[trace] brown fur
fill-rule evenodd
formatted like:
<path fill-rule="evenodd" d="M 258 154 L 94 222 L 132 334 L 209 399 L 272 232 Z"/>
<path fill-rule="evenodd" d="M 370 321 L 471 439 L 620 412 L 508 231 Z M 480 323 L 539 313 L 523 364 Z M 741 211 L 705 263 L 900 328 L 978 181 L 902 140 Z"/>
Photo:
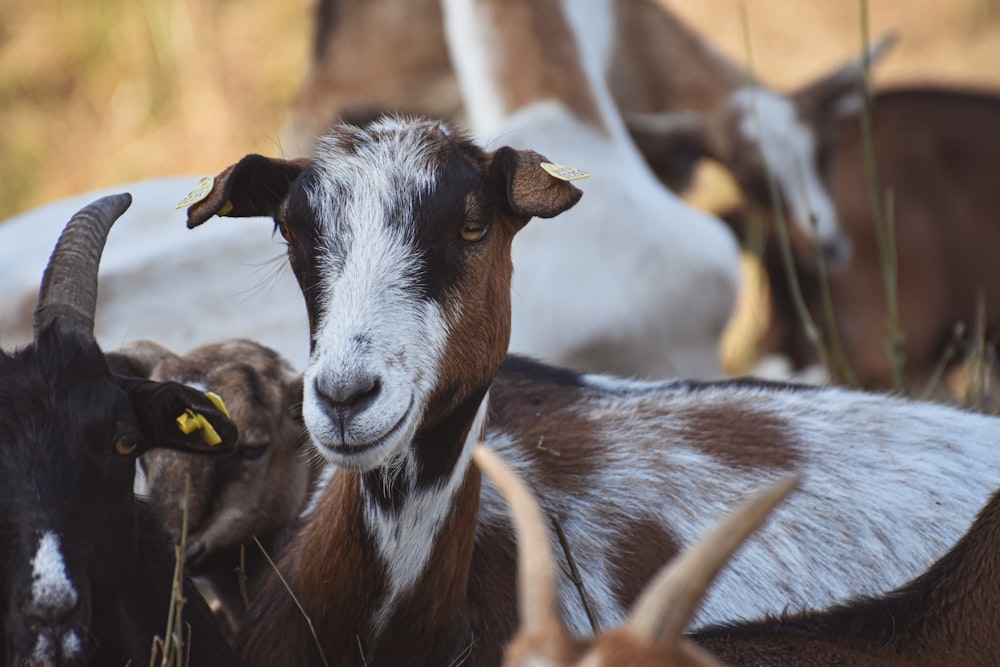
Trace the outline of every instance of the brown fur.
<path fill-rule="evenodd" d="M 644 586 L 664 564 L 664 554 L 677 554 L 681 552 L 680 543 L 676 536 L 669 534 L 657 521 L 631 521 L 626 530 L 622 530 L 621 547 L 617 552 L 619 557 L 612 567 L 616 572 L 613 578 L 619 584 L 615 592 L 619 601 L 626 607 L 639 596 Z"/>
<path fill-rule="evenodd" d="M 731 406 L 724 409 L 700 408 L 674 415 L 686 423 L 684 430 L 687 441 L 728 466 L 789 472 L 799 469 L 804 462 L 794 446 L 795 439 L 783 421 L 759 411 L 746 410 Z"/>
<path fill-rule="evenodd" d="M 581 55 L 574 40 L 566 38 L 572 34 L 561 9 L 556 3 L 533 0 L 481 0 L 481 5 L 488 5 L 497 36 L 497 42 L 503 49 L 496 79 L 504 99 L 504 114 L 508 115 L 539 100 L 553 98 L 561 102 L 582 121 L 602 133 L 607 131 L 590 87 L 580 66 Z M 527 26 L 532 34 L 524 34 Z"/>
<path fill-rule="evenodd" d="M 991 178 L 1000 154 L 1000 134 L 987 129 L 1000 125 L 1000 103 L 995 96 L 944 90 L 903 90 L 882 92 L 873 98 L 874 142 L 880 190 L 893 190 L 898 267 L 900 324 L 905 336 L 906 383 L 913 392 L 921 393 L 952 340 L 956 323 L 964 323 L 968 333 L 976 327 L 976 302 L 981 293 L 986 300 L 986 340 L 994 340 L 1000 325 L 1000 269 L 991 249 L 1000 247 L 1000 191 Z M 837 325 L 848 361 L 862 386 L 879 389 L 893 385 L 891 369 L 884 348 L 886 304 L 858 123 L 843 121 L 829 137 L 832 153 L 829 175 L 842 226 L 852 239 L 855 253 L 846 269 L 831 276 L 831 290 Z M 815 351 L 806 341 L 790 299 L 785 274 L 775 247 L 764 254 L 772 305 L 772 319 L 762 348 L 787 354 L 799 367 L 818 361 Z M 815 321 L 826 330 L 819 285 L 810 255 L 798 256 L 796 262 L 808 307 Z"/>

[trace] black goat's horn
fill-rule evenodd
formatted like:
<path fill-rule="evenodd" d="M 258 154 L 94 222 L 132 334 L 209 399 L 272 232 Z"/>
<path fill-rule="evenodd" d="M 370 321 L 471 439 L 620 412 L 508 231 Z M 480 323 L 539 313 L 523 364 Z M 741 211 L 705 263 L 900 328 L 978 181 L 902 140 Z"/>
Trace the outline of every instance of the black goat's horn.
<path fill-rule="evenodd" d="M 34 335 L 36 342 L 41 331 L 55 322 L 63 332 L 77 334 L 89 340 L 93 339 L 97 294 L 98 267 L 110 228 L 132 203 L 131 194 L 124 193 L 104 197 L 79 210 L 67 223 L 53 251 L 43 275 L 34 317 Z"/>

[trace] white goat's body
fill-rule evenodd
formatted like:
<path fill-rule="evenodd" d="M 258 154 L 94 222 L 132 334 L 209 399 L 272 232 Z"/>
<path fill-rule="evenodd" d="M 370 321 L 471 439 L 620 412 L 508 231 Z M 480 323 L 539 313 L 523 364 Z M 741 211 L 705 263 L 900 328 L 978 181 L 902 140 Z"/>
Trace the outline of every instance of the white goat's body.
<path fill-rule="evenodd" d="M 31 341 L 31 313 L 37 298 L 39 280 L 54 243 L 70 213 L 108 192 L 130 191 L 134 204 L 124 215 L 102 257 L 96 331 L 97 340 L 106 350 L 118 349 L 124 342 L 147 338 L 174 350 L 185 352 L 201 344 L 228 338 L 249 337 L 276 349 L 300 369 L 308 357 L 307 321 L 301 293 L 291 273 L 275 259 L 283 259 L 283 246 L 272 238 L 272 225 L 216 225 L 205 234 L 192 234 L 184 226 L 184 212 L 175 210 L 176 204 L 199 183 L 199 177 L 167 177 L 116 186 L 49 203 L 0 223 L 0 288 L 5 296 L 0 316 L 0 339 L 6 347 Z"/>
<path fill-rule="evenodd" d="M 533 489 L 546 515 L 558 516 L 603 629 L 622 622 L 629 606 L 615 590 L 620 584 L 614 572 L 651 546 L 636 532 L 636 525 L 658 525 L 681 549 L 688 547 L 734 504 L 760 486 L 798 470 L 805 476 L 800 486 L 734 557 L 705 598 L 695 625 L 753 619 L 795 610 L 824 608 L 862 594 L 878 595 L 901 585 L 923 572 L 961 537 L 1000 482 L 999 420 L 942 406 L 844 390 L 727 383 L 703 385 L 627 382 L 605 376 L 584 376 L 570 384 L 551 383 L 530 372 L 504 391 L 511 374 L 500 373 L 492 391 L 494 418 L 486 440 Z M 484 485 L 479 522 L 480 534 L 507 523 L 507 508 L 491 485 Z M 575 633 L 592 632 L 575 586 L 563 580 L 562 615 Z M 514 414 L 528 387 L 533 395 L 530 422 Z M 775 442 L 748 426 L 767 424 Z"/>
<path fill-rule="evenodd" d="M 486 11 L 472 11 L 462 2 L 446 2 L 446 33 L 474 132 L 487 145 L 497 142 L 537 150 L 555 160 L 587 171 L 593 177 L 578 183 L 585 196 L 579 205 L 555 219 L 526 228 L 513 242 L 513 262 L 511 351 L 530 354 L 564 366 L 648 377 L 718 377 L 721 373 L 718 341 L 734 306 L 739 280 L 738 246 L 730 233 L 718 220 L 685 204 L 657 182 L 627 135 L 603 79 L 610 55 L 613 24 L 611 3 L 566 3 L 567 19 L 580 44 L 581 68 L 591 88 L 603 129 L 587 123 L 561 101 L 545 96 L 511 113 L 503 113 L 505 92 L 493 78 L 498 50 L 482 48 L 494 38 Z M 572 39 L 571 35 L 554 35 L 553 39 Z"/>

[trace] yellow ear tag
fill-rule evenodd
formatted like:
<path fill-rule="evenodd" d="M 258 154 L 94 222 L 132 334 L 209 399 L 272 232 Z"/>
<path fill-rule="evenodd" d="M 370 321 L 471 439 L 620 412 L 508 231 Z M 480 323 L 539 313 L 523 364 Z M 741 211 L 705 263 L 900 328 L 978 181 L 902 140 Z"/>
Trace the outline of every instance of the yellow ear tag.
<path fill-rule="evenodd" d="M 222 398 L 214 392 L 209 391 L 204 393 L 206 396 L 214 406 L 228 418 L 230 418 L 230 416 Z"/>
<path fill-rule="evenodd" d="M 177 204 L 176 209 L 186 208 L 207 198 L 212 191 L 215 180 L 214 175 L 201 179 L 196 187 Z"/>
<path fill-rule="evenodd" d="M 550 175 L 560 180 L 569 181 L 584 179 L 590 177 L 590 174 L 581 170 L 569 166 L 546 162 L 542 162 L 539 166 Z"/>
<path fill-rule="evenodd" d="M 202 438 L 208 446 L 212 447 L 221 443 L 222 439 L 204 416 L 195 412 L 190 409 L 186 409 L 184 413 L 179 416 L 176 421 L 181 432 L 187 435 L 195 431 L 200 431 Z"/>

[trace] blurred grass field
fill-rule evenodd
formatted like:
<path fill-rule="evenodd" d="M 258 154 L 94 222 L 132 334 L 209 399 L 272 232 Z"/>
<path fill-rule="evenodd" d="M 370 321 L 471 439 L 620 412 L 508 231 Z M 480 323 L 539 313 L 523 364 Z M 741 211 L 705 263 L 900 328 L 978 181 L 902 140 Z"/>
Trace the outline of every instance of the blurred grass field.
<path fill-rule="evenodd" d="M 221 0 L 35 0 L 0 0 L 0 205 L 0 219 L 56 198 L 122 182 L 161 175 L 214 172 L 249 151 L 280 155 L 278 138 L 284 115 L 302 75 L 309 52 L 312 0 L 276 2 Z M 934 82 L 1000 89 L 1000 0 L 871 0 L 871 30 L 876 35 L 891 27 L 901 30 L 902 40 L 878 71 L 876 82 Z M 747 0 L 757 70 L 763 79 L 780 87 L 791 87 L 821 73 L 858 49 L 860 41 L 858 4 L 847 0 Z M 663 0 L 730 56 L 745 61 L 739 2 L 733 0 Z"/>

